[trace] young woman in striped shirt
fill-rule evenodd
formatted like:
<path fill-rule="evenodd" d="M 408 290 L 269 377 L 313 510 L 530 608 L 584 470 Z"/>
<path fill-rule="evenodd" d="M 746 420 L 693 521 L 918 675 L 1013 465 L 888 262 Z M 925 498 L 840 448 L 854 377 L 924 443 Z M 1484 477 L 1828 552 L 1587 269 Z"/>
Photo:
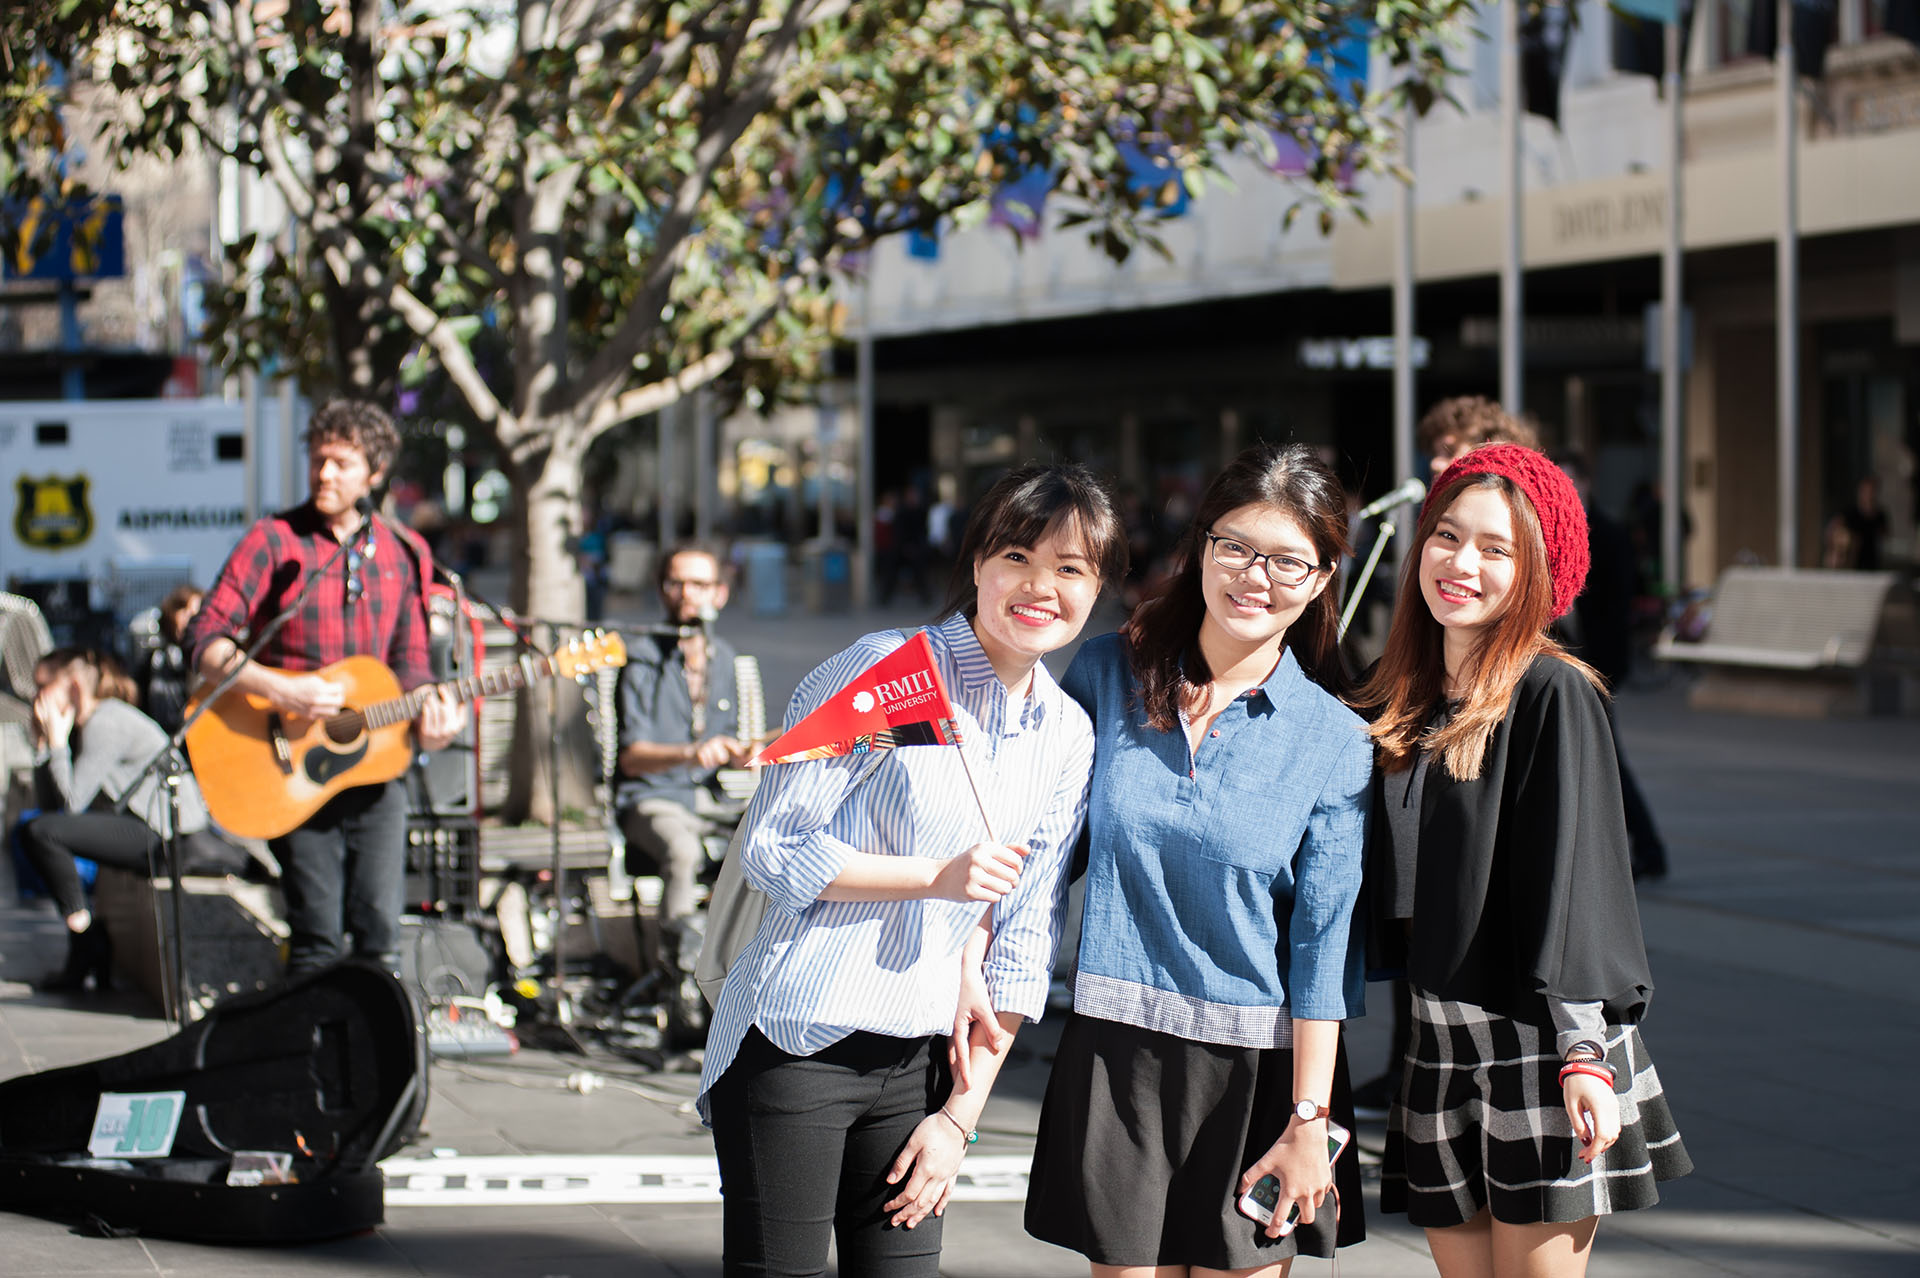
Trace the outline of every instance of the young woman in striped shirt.
<path fill-rule="evenodd" d="M 1068 857 L 1084 819 L 1093 745 L 1089 721 L 1039 662 L 1078 635 L 1101 589 L 1124 573 L 1125 537 L 1108 492 L 1082 466 L 1027 466 L 1009 474 L 981 500 L 965 531 L 944 621 L 927 631 L 997 843 L 989 837 L 965 770 L 951 748 L 913 748 L 771 768 L 760 783 L 738 851 L 747 880 L 770 896 L 766 919 L 729 974 L 711 1025 L 697 1106 L 714 1133 L 725 1202 L 723 1265 L 727 1275 L 824 1273 L 830 1240 L 837 1241 L 841 1274 L 934 1278 L 939 1268 L 940 1216 L 1013 1029 L 1043 1012 Z M 986 915 L 992 923 L 984 976 L 1003 1030 L 994 1047 L 975 1048 L 965 1082 L 951 1081 L 942 1040 L 956 1018 L 963 947 Z M 812 672 L 794 693 L 786 724 L 794 725 L 904 640 L 896 631 L 868 635 Z"/>

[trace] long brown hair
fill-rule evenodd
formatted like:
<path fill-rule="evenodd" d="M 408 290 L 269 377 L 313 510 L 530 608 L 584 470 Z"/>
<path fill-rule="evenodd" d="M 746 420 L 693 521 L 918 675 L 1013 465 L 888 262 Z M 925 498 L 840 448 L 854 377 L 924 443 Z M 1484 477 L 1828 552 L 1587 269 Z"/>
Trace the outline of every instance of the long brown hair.
<path fill-rule="evenodd" d="M 1263 443 L 1244 450 L 1216 477 L 1201 499 L 1192 522 L 1177 547 L 1171 577 L 1158 593 L 1138 606 L 1122 630 L 1139 697 L 1151 728 L 1171 732 L 1178 722 L 1182 687 L 1209 684 L 1214 676 L 1197 641 L 1206 606 L 1200 582 L 1207 553 L 1205 535 L 1215 522 L 1235 510 L 1252 505 L 1274 509 L 1296 522 L 1312 541 L 1320 567 L 1329 569 L 1349 552 L 1344 493 L 1334 473 L 1303 443 L 1280 446 Z M 1338 652 L 1337 594 L 1328 584 L 1287 629 L 1284 640 L 1308 676 L 1336 695 L 1346 689 L 1348 677 Z"/>
<path fill-rule="evenodd" d="M 1459 781 L 1480 776 L 1491 735 L 1505 718 L 1514 690 L 1534 660 L 1544 654 L 1569 663 L 1605 692 L 1598 674 L 1569 654 L 1545 632 L 1552 615 L 1552 587 L 1543 534 L 1531 502 L 1517 485 L 1501 475 L 1483 473 L 1464 478 L 1433 499 L 1423 513 L 1401 572 L 1392 624 L 1382 658 L 1353 699 L 1356 706 L 1377 710 L 1371 730 L 1387 772 L 1405 770 L 1422 747 L 1440 756 L 1448 774 Z M 1446 692 L 1443 630 L 1424 598 L 1419 578 L 1423 552 L 1442 515 L 1468 490 L 1483 488 L 1498 491 L 1509 509 L 1514 527 L 1515 581 L 1508 608 L 1483 629 L 1460 676 L 1465 695 L 1447 724 L 1429 736 L 1425 728 Z"/>

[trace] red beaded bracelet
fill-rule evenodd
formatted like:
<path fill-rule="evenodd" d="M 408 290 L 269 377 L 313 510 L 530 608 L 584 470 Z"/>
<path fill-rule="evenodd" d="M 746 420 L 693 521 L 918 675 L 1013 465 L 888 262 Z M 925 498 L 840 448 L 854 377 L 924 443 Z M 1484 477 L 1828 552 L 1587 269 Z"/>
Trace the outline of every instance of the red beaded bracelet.
<path fill-rule="evenodd" d="M 1561 1067 L 1558 1077 L 1559 1083 L 1564 1086 L 1570 1074 L 1584 1074 L 1605 1081 L 1611 1089 L 1615 1084 L 1615 1076 L 1613 1070 L 1604 1063 L 1582 1060 L 1568 1062 Z"/>

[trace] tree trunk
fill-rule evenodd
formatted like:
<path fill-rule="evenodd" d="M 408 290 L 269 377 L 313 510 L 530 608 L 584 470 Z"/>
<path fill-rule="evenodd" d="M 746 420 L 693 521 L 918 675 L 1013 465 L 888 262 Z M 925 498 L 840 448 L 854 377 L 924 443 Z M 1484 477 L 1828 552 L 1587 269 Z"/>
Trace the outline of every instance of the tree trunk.
<path fill-rule="evenodd" d="M 514 490 L 512 607 L 547 651 L 576 637 L 585 611 L 585 584 L 571 546 L 579 509 L 580 468 L 584 451 L 568 438 L 578 432 L 568 423 L 544 423 L 532 433 L 553 442 L 545 452 L 521 452 L 506 459 Z M 579 685 L 567 680 L 545 680 L 520 695 L 515 720 L 508 793 L 502 815 L 508 822 L 550 822 L 556 814 L 548 759 L 557 754 L 560 815 L 598 813 L 599 756 Z"/>

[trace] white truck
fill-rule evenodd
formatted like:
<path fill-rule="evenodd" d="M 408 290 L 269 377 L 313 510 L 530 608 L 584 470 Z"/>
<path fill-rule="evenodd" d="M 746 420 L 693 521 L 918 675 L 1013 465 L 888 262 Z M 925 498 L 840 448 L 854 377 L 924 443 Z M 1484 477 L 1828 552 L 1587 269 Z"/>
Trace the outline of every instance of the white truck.
<path fill-rule="evenodd" d="M 243 407 L 215 399 L 160 400 L 0 402 L 0 480 L 8 516 L 0 527 L 0 587 L 62 606 L 112 612 L 121 621 L 156 602 L 180 581 L 208 585 L 255 514 L 258 495 L 251 492 Z"/>

